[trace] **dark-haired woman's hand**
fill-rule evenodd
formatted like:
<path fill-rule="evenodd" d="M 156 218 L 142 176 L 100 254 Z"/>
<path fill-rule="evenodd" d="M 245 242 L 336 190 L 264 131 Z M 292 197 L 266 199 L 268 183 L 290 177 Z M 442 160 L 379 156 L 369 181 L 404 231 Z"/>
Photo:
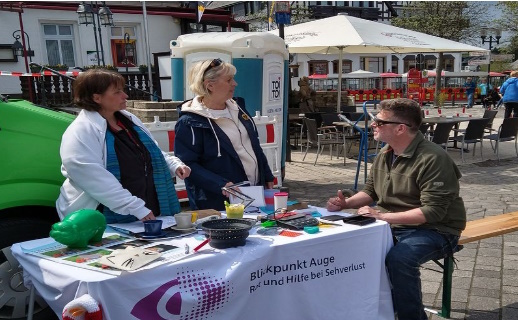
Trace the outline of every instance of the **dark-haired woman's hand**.
<path fill-rule="evenodd" d="M 147 215 L 141 219 L 140 220 L 140 221 L 155 220 L 156 220 L 156 218 L 151 210 L 148 215 Z"/>

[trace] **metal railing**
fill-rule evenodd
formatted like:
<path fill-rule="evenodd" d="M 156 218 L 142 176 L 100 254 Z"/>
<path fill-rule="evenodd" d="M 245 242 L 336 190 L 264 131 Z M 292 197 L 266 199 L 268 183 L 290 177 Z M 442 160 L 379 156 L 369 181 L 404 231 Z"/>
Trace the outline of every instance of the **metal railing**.
<path fill-rule="evenodd" d="M 52 75 L 42 75 L 38 77 L 30 76 L 31 80 L 27 83 L 32 86 L 33 98 L 31 102 L 42 106 L 55 105 L 62 106 L 71 105 L 73 101 L 72 83 L 76 78 L 61 73 L 49 67 L 40 65 L 36 63 L 30 63 L 31 67 L 36 67 L 43 71 L 49 71 Z M 157 101 L 162 101 L 161 97 L 145 90 L 146 88 L 150 88 L 147 76 L 147 74 L 122 74 L 126 81 L 126 92 L 131 100 L 146 100 L 151 97 Z M 27 98 L 29 92 L 26 81 L 21 81 L 22 89 L 22 97 Z M 75 67 L 81 71 L 85 69 Z"/>

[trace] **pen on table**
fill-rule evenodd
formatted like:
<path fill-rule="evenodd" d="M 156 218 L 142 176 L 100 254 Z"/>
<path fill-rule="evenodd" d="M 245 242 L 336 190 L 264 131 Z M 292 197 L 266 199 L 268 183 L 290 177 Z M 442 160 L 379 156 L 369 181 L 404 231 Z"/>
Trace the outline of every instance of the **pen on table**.
<path fill-rule="evenodd" d="M 132 236 L 133 234 L 133 232 L 129 231 L 129 230 L 113 226 L 110 225 L 109 227 L 118 232 L 123 234 Z"/>
<path fill-rule="evenodd" d="M 196 252 L 200 249 L 210 241 L 210 238 L 208 238 L 205 240 L 199 245 L 194 248 L 193 251 Z"/>

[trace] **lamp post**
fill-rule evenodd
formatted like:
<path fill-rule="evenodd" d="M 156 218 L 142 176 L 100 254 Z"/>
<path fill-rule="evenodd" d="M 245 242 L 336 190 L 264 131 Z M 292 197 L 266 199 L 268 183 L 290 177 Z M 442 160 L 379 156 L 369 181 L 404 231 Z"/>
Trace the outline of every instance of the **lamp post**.
<path fill-rule="evenodd" d="M 15 30 L 12 35 L 15 40 L 12 46 L 14 54 L 17 56 L 23 56 L 25 64 L 26 72 L 29 73 L 29 63 L 27 58 L 28 56 L 31 63 L 32 61 L 32 56 L 34 56 L 34 52 L 35 51 L 31 50 L 30 41 L 28 34 L 24 31 L 20 30 Z M 28 76 L 28 88 L 30 101 L 33 101 L 32 84 Z M 27 49 L 25 41 L 25 38 L 27 38 L 28 50 Z M 19 40 L 21 38 L 22 42 L 21 44 Z"/>
<path fill-rule="evenodd" d="M 32 58 L 30 57 L 34 56 L 34 52 L 35 51 L 31 50 L 30 41 L 28 34 L 24 31 L 19 30 L 15 30 L 12 35 L 15 40 L 15 41 L 12 46 L 15 55 L 18 56 L 24 57 L 25 61 L 26 68 L 26 72 L 29 72 L 29 64 L 27 60 L 28 56 L 31 63 L 32 62 Z M 28 49 L 26 49 L 25 38 L 27 38 Z M 18 40 L 22 37 L 22 43 Z M 19 35 L 15 34 L 19 32 Z"/>
<path fill-rule="evenodd" d="M 501 29 L 495 28 L 487 28 L 485 27 L 481 29 L 481 31 L 480 36 L 482 40 L 482 44 L 489 43 L 489 48 L 490 52 L 489 55 L 488 70 L 487 83 L 488 89 L 489 91 L 490 81 L 490 71 L 491 55 L 491 51 L 493 48 L 493 42 L 495 42 L 495 44 L 499 44 L 499 43 L 501 36 Z"/>
<path fill-rule="evenodd" d="M 101 25 L 108 26 L 113 26 L 113 15 L 110 9 L 106 5 L 104 0 L 101 7 L 96 1 L 91 1 L 90 4 L 84 2 L 80 4 L 76 12 L 78 13 L 79 17 L 79 24 L 87 25 L 92 24 L 94 29 L 94 35 L 96 47 L 97 61 L 99 67 L 102 59 L 102 65 L 105 66 L 104 52 L 103 47 L 102 34 L 101 29 Z M 99 45 L 98 42 L 98 37 L 99 39 Z"/>
<path fill-rule="evenodd" d="M 130 35 L 127 33 L 125 33 L 124 36 L 124 41 L 125 45 L 124 49 L 125 55 L 125 60 L 124 58 L 126 69 L 126 73 L 128 73 L 128 69 L 129 59 L 127 58 L 133 58 L 134 56 L 134 48 L 131 42 Z"/>

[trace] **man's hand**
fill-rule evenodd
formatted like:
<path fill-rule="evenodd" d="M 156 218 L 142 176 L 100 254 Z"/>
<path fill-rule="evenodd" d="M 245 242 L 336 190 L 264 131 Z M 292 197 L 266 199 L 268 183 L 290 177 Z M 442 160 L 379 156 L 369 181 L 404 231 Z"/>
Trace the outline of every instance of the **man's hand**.
<path fill-rule="evenodd" d="M 382 215 L 380 211 L 373 208 L 369 206 L 364 206 L 360 208 L 359 208 L 357 212 L 360 215 L 364 215 L 369 217 L 373 217 L 381 220 L 381 217 Z"/>
<path fill-rule="evenodd" d="M 339 211 L 345 208 L 346 208 L 346 200 L 341 190 L 337 190 L 337 197 L 330 198 L 327 203 L 326 207 L 328 211 Z"/>
<path fill-rule="evenodd" d="M 191 171 L 190 167 L 185 165 L 180 165 L 176 170 L 176 172 L 175 172 L 178 177 L 183 180 L 188 177 L 189 177 Z"/>

